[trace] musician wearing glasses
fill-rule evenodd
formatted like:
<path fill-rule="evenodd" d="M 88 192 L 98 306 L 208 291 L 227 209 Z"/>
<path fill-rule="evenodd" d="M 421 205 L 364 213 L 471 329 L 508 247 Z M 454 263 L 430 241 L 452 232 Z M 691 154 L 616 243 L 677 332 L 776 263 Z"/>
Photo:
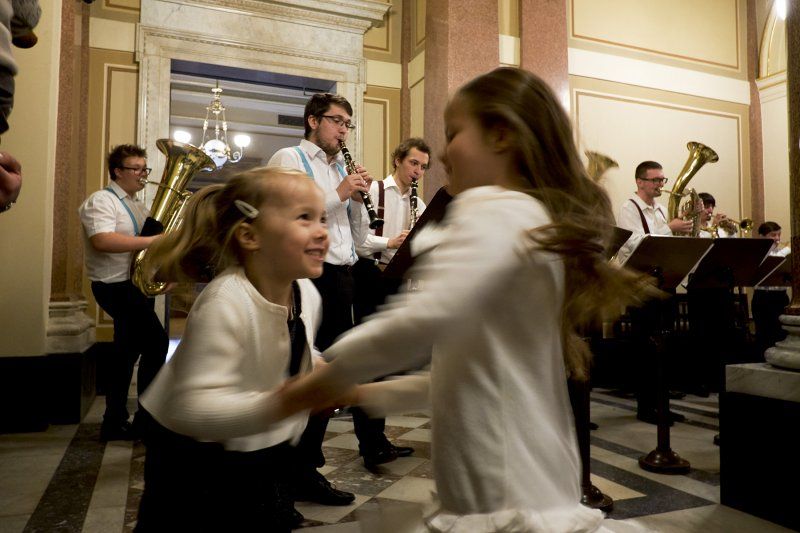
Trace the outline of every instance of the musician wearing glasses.
<path fill-rule="evenodd" d="M 282 148 L 269 159 L 267 166 L 292 168 L 304 172 L 318 184 L 324 194 L 330 245 L 320 278 L 312 280 L 321 295 L 323 316 L 316 338 L 316 345 L 321 350 L 327 349 L 339 335 L 353 327 L 353 303 L 354 283 L 352 269 L 357 260 L 356 245 L 364 239 L 361 217 L 362 193 L 368 193 L 372 178 L 361 165 L 356 165 L 356 173 L 348 174 L 341 147 L 355 127 L 352 121 L 353 108 L 346 98 L 336 94 L 320 93 L 312 96 L 307 103 L 304 112 L 304 137 L 297 146 Z M 326 464 L 321 447 L 328 421 L 327 416 L 312 416 L 298 446 L 298 469 L 294 491 L 297 500 L 306 500 L 328 505 L 348 505 L 354 501 L 353 493 L 337 490 L 316 469 Z M 356 409 L 353 415 L 357 433 L 369 432 L 371 427 L 362 411 Z M 384 434 L 372 436 L 369 441 L 379 440 Z"/>
<path fill-rule="evenodd" d="M 619 261 L 623 262 L 633 251 L 645 234 L 664 235 L 670 235 L 674 233 L 687 233 L 692 231 L 692 222 L 676 218 L 672 220 L 667 220 L 667 209 L 656 201 L 662 194 L 662 189 L 668 181 L 664 175 L 662 166 L 658 163 L 653 161 L 644 161 L 637 166 L 635 173 L 635 180 L 637 189 L 635 195 L 622 203 L 617 221 L 618 226 L 634 233 L 620 250 L 617 256 Z"/>
<path fill-rule="evenodd" d="M 140 236 L 141 231 L 149 210 L 134 196 L 144 188 L 151 169 L 146 167 L 146 150 L 134 145 L 120 145 L 113 149 L 107 159 L 110 178 L 108 186 L 90 195 L 78 209 L 84 231 L 85 263 L 93 294 L 98 304 L 114 321 L 114 353 L 107 363 L 106 408 L 101 429 L 101 440 L 131 440 L 136 436 L 134 430 L 142 421 L 135 416 L 133 426 L 128 422 L 127 397 L 135 363 L 141 355 L 137 377 L 137 390 L 140 395 L 147 387 L 165 361 L 168 347 L 168 337 L 154 310 L 154 301 L 143 294 L 129 279 L 132 253 L 149 247 L 158 236 Z"/>

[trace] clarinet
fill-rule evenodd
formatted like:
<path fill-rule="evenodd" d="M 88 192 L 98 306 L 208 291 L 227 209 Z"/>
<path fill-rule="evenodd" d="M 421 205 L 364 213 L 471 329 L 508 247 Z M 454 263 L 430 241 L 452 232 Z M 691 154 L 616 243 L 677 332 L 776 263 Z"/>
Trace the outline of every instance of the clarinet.
<path fill-rule="evenodd" d="M 417 204 L 418 192 L 417 193 L 418 179 L 412 179 L 410 187 L 409 203 L 410 207 L 410 221 L 409 230 L 413 229 L 418 219 L 418 208 Z"/>
<path fill-rule="evenodd" d="M 370 229 L 375 229 L 383 226 L 384 220 L 379 217 L 372 203 L 369 193 L 361 191 L 359 191 L 366 209 L 368 213 L 370 221 L 369 226 Z M 341 151 L 345 161 L 346 170 L 349 175 L 356 174 L 357 172 L 351 156 L 344 142 L 340 140 L 339 142 Z"/>

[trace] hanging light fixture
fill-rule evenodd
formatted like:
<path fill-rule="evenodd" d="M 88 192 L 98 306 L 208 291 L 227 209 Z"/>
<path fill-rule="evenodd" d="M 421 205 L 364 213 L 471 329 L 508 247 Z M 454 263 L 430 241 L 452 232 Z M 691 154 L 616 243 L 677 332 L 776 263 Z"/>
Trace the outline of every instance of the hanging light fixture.
<path fill-rule="evenodd" d="M 250 144 L 251 138 L 247 135 L 241 134 L 234 136 L 234 144 L 238 147 L 239 151 L 233 151 L 228 143 L 227 134 L 227 123 L 225 117 L 225 108 L 221 102 L 221 95 L 222 91 L 218 81 L 216 87 L 212 89 L 212 99 L 210 105 L 206 107 L 206 115 L 203 125 L 203 135 L 200 147 L 215 163 L 218 168 L 227 163 L 238 163 L 244 155 L 244 149 Z M 213 121 L 213 134 L 209 131 L 211 121 Z"/>

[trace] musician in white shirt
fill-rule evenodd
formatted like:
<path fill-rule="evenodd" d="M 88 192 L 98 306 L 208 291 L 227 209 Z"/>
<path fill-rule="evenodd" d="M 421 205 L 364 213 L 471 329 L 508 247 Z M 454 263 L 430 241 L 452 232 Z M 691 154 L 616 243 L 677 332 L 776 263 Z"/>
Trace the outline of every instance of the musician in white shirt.
<path fill-rule="evenodd" d="M 620 209 L 617 221 L 618 226 L 634 233 L 618 252 L 617 257 L 620 262 L 624 262 L 630 255 L 644 236 L 648 234 L 669 236 L 676 232 L 681 233 L 687 233 L 692 231 L 692 222 L 677 218 L 669 220 L 666 209 L 655 200 L 662 195 L 662 189 L 668 181 L 664 175 L 662 166 L 658 163 L 653 161 L 644 161 L 637 166 L 635 174 L 635 180 L 637 188 L 635 195 L 623 203 Z"/>
<path fill-rule="evenodd" d="M 132 253 L 149 247 L 157 237 L 139 235 L 149 211 L 134 195 L 143 189 L 150 169 L 146 167 L 146 151 L 135 145 L 121 145 L 114 148 L 108 157 L 110 181 L 107 187 L 92 194 L 79 208 L 84 234 L 86 271 L 91 283 L 92 292 L 99 306 L 114 319 L 114 353 L 108 362 L 108 382 L 106 392 L 106 408 L 101 429 L 101 440 L 130 440 L 136 435 L 128 422 L 127 397 L 134 366 L 141 354 L 137 378 L 137 392 L 142 394 L 165 361 L 168 348 L 168 337 L 154 310 L 154 301 L 143 294 L 130 280 Z"/>

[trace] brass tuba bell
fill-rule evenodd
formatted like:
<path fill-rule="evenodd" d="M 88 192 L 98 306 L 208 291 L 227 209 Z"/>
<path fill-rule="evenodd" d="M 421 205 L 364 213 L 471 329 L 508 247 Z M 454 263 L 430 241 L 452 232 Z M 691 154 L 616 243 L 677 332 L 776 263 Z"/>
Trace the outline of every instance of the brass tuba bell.
<path fill-rule="evenodd" d="M 618 164 L 616 161 L 602 153 L 588 150 L 584 152 L 588 159 L 587 166 L 587 172 L 590 178 L 595 182 L 599 182 L 605 173 L 611 168 L 618 168 Z"/>
<path fill-rule="evenodd" d="M 177 229 L 182 222 L 182 211 L 187 199 L 191 196 L 191 192 L 184 190 L 196 172 L 216 168 L 215 163 L 205 152 L 191 145 L 167 139 L 160 139 L 155 142 L 159 150 L 166 155 L 167 159 L 160 182 L 147 182 L 158 185 L 158 190 L 152 203 L 150 219 L 155 220 L 163 229 L 165 234 Z M 134 255 L 131 266 L 131 280 L 146 296 L 154 296 L 165 292 L 167 284 L 148 280 L 142 268 L 147 249 L 139 251 Z"/>
<path fill-rule="evenodd" d="M 691 236 L 696 237 L 700 230 L 699 220 L 702 209 L 702 201 L 692 187 L 684 192 L 688 183 L 705 163 L 713 163 L 718 161 L 718 156 L 714 150 L 701 143 L 692 141 L 686 144 L 689 151 L 689 156 L 683 168 L 677 177 L 672 189 L 669 193 L 668 214 L 669 221 L 678 218 L 687 220 L 691 218 L 694 224 Z M 686 195 L 691 198 L 681 206 L 681 201 Z"/>

